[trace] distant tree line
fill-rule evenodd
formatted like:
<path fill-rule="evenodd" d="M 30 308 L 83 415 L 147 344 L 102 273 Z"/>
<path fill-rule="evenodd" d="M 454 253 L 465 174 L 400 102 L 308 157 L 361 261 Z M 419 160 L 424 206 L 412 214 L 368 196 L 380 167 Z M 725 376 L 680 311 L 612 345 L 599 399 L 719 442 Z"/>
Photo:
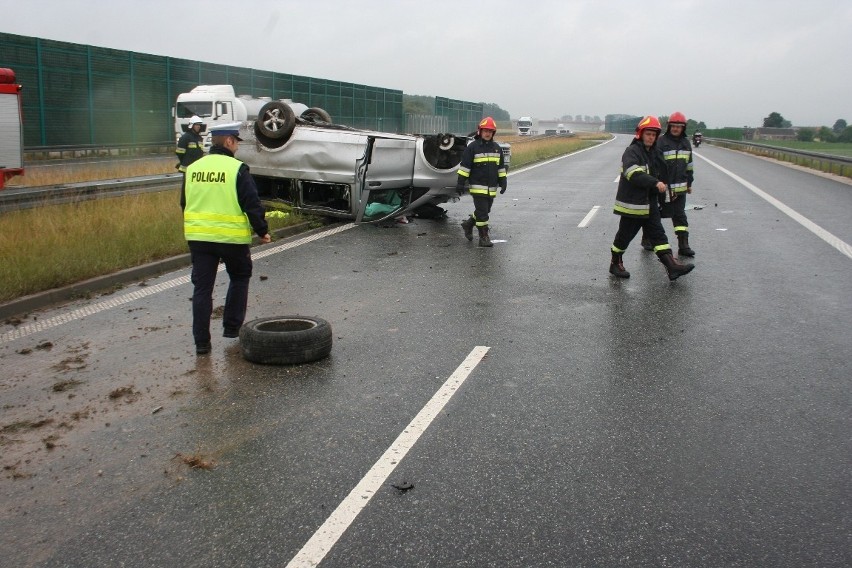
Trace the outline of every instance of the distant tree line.
<path fill-rule="evenodd" d="M 797 140 L 808 142 L 816 140 L 823 142 L 843 142 L 848 143 L 852 142 L 852 129 L 844 119 L 838 119 L 831 128 L 824 126 L 817 128 L 799 128 L 797 131 Z M 769 128 L 790 128 L 793 124 L 789 121 L 784 119 L 780 113 L 776 112 L 771 112 L 763 121 L 763 126 Z"/>

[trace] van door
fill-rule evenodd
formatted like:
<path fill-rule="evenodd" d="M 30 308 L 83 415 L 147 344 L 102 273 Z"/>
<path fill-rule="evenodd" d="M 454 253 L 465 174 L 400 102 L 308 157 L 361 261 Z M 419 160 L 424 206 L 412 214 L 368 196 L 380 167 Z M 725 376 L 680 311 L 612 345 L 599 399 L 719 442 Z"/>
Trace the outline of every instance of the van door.
<path fill-rule="evenodd" d="M 371 135 L 367 139 L 364 155 L 356 161 L 356 193 L 359 205 L 356 217 L 356 223 L 365 222 L 376 222 L 395 217 L 410 204 L 413 181 L 416 152 L 416 140 L 412 139 Z"/>

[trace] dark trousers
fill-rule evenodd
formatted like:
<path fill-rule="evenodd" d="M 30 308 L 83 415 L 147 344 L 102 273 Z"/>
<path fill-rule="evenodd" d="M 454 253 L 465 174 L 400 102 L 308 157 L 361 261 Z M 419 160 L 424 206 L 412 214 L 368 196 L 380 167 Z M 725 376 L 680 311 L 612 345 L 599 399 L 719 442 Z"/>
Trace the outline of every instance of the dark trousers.
<path fill-rule="evenodd" d="M 644 235 L 654 247 L 655 252 L 659 252 L 665 250 L 670 250 L 667 237 L 661 223 L 660 212 L 655 202 L 652 201 L 648 218 L 637 218 L 625 216 L 620 216 L 619 228 L 615 236 L 613 243 L 613 252 L 622 252 L 626 250 L 633 239 L 641 228 Z"/>
<path fill-rule="evenodd" d="M 225 303 L 223 318 L 223 327 L 237 329 L 243 324 L 246 314 L 248 297 L 249 283 L 252 273 L 252 263 L 249 245 L 195 241 L 188 241 L 191 254 L 192 265 L 191 280 L 194 286 L 192 301 L 193 325 L 193 336 L 196 344 L 210 342 L 210 321 L 213 308 L 213 289 L 220 260 L 224 263 L 230 280 Z"/>
<path fill-rule="evenodd" d="M 672 220 L 673 226 L 676 233 L 688 232 L 688 224 L 686 212 L 686 201 L 687 193 L 682 192 L 677 194 L 677 199 L 671 202 Z"/>
<path fill-rule="evenodd" d="M 490 211 L 493 204 L 494 198 L 487 196 L 476 194 L 471 194 L 475 210 L 473 216 L 477 227 L 487 227 L 488 225 Z"/>

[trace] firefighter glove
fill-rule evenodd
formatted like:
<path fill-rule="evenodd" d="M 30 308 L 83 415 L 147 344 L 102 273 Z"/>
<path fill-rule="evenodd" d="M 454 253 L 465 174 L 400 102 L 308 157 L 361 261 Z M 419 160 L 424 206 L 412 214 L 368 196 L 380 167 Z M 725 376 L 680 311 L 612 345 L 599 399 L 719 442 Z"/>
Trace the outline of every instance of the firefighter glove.
<path fill-rule="evenodd" d="M 506 186 L 502 186 L 500 190 L 500 194 L 501 194 L 505 193 L 507 188 Z"/>

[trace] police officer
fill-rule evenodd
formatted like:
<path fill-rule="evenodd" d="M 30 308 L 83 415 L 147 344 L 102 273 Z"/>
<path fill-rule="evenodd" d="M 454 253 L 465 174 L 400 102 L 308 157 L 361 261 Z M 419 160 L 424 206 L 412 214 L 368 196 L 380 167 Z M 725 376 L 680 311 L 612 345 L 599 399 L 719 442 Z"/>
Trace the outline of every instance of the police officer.
<path fill-rule="evenodd" d="M 692 257 L 696 254 L 689 246 L 689 229 L 686 211 L 686 195 L 691 194 L 694 177 L 692 148 L 685 132 L 687 121 L 685 115 L 680 112 L 674 112 L 669 118 L 666 133 L 659 137 L 656 148 L 662 153 L 666 166 L 670 198 L 671 217 L 678 242 L 678 255 Z"/>
<path fill-rule="evenodd" d="M 498 190 L 502 195 L 507 189 L 507 176 L 502 149 L 494 139 L 497 128 L 493 117 L 486 117 L 479 123 L 477 133 L 474 139 L 464 150 L 458 170 L 458 179 L 456 189 L 459 195 L 463 195 L 465 183 L 469 181 L 469 191 L 473 199 L 475 212 L 468 219 L 461 223 L 467 240 L 473 241 L 472 229 L 475 225 L 479 234 L 479 247 L 493 247 L 489 234 L 489 214 Z"/>
<path fill-rule="evenodd" d="M 194 286 L 192 301 L 193 331 L 197 355 L 208 354 L 211 349 L 210 322 L 212 311 L 212 295 L 219 262 L 223 261 L 230 280 L 223 313 L 224 338 L 237 338 L 246 314 L 249 284 L 252 273 L 252 263 L 249 245 L 252 239 L 252 229 L 259 236 L 262 243 L 269 243 L 271 239 L 258 191 L 247 165 L 234 158 L 239 143 L 239 123 L 218 126 L 211 130 L 212 146 L 209 154 L 196 161 L 187 168 L 181 195 L 181 203 L 184 219 L 184 233 L 191 253 L 192 267 L 191 280 Z"/>
<path fill-rule="evenodd" d="M 177 168 L 180 172 L 185 172 L 186 168 L 204 155 L 204 151 L 203 138 L 200 133 L 204 126 L 202 119 L 197 116 L 192 116 L 189 121 L 187 131 L 182 135 L 178 141 L 175 153 L 179 160 Z"/>
<path fill-rule="evenodd" d="M 619 227 L 611 247 L 612 256 L 609 272 L 618 278 L 629 278 L 630 274 L 624 267 L 623 254 L 640 229 L 644 231 L 659 259 L 665 265 L 670 281 L 690 272 L 695 267 L 690 264 L 682 265 L 674 258 L 661 222 L 657 196 L 667 191 L 667 186 L 663 179 L 666 174 L 665 165 L 655 147 L 662 126 L 656 116 L 646 116 L 637 125 L 635 138 L 623 153 L 621 173 L 613 212 L 620 216 Z"/>

